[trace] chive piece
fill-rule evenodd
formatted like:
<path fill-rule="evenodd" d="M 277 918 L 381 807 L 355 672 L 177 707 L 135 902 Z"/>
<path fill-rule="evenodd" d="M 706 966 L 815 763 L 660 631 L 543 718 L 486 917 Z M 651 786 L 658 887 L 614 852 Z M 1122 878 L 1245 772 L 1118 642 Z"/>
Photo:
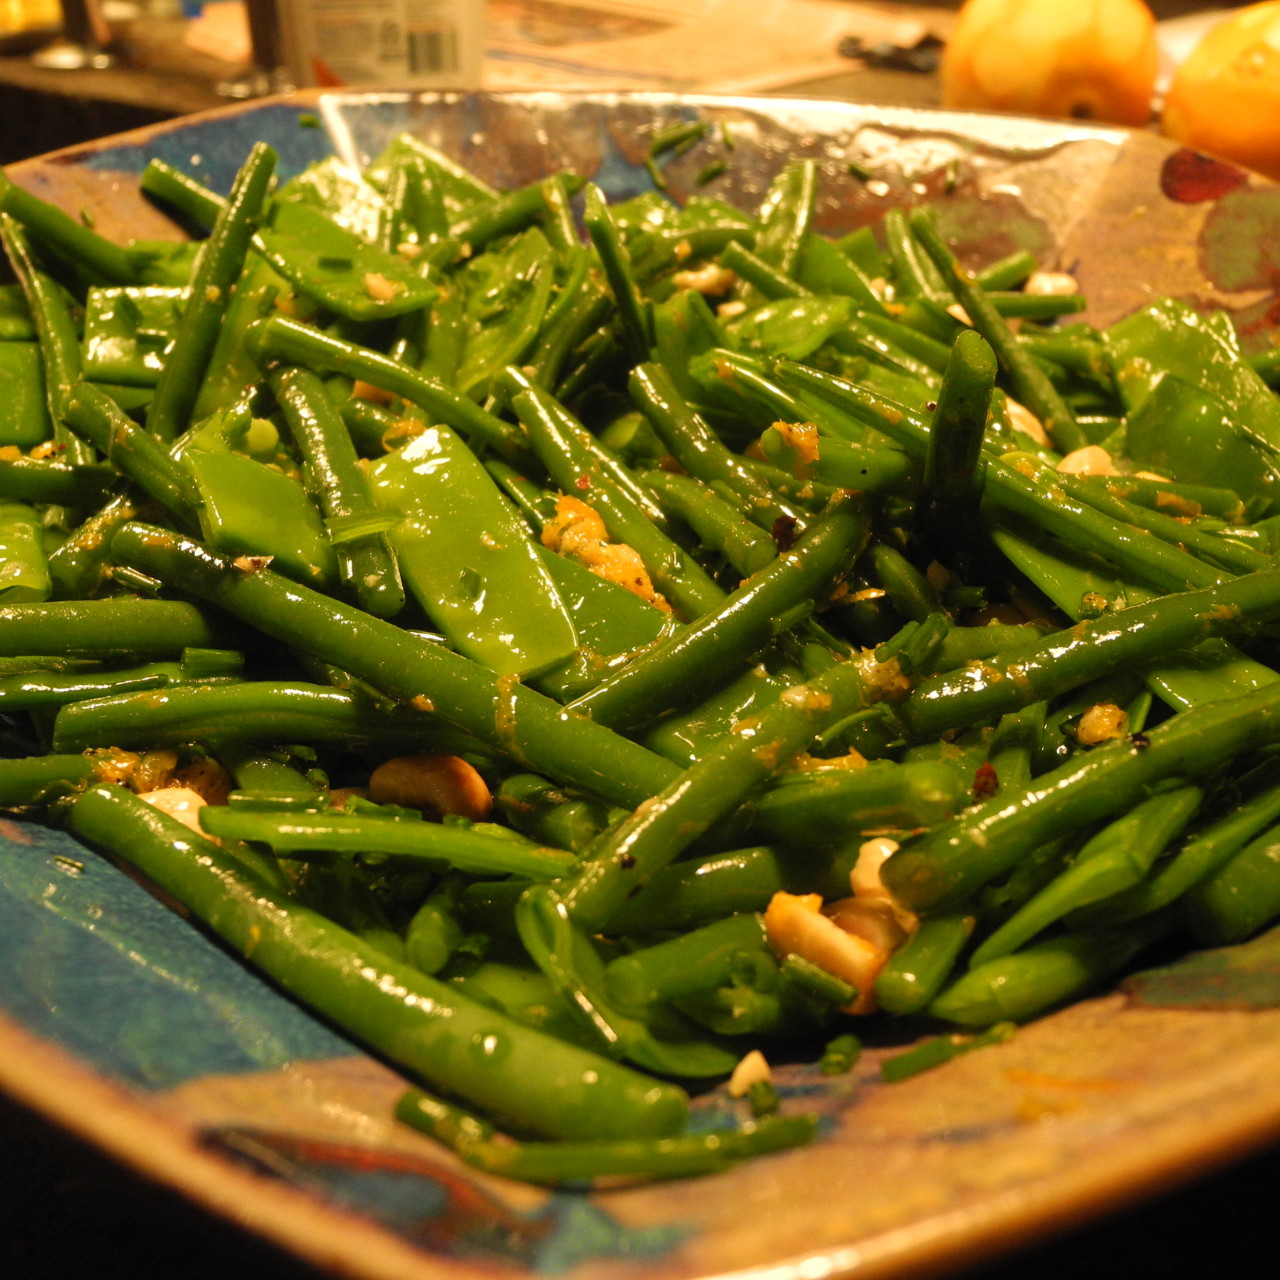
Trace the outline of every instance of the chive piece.
<path fill-rule="evenodd" d="M 995 1044 L 1003 1043 L 1011 1039 L 1017 1028 L 1014 1022 L 999 1022 L 978 1035 L 948 1034 L 927 1040 L 907 1051 L 884 1061 L 880 1067 L 881 1079 L 888 1083 L 898 1082 L 933 1068 L 971 1051 Z"/>

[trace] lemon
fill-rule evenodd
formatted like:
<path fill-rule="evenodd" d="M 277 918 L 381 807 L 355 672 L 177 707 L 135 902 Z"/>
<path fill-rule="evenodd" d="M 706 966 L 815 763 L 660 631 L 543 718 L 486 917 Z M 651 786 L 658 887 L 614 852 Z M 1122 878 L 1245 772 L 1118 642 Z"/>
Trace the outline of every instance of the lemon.
<path fill-rule="evenodd" d="M 1270 0 L 1244 9 L 1210 29 L 1177 72 L 1168 92 L 1161 125 L 1169 136 L 1187 145 L 1231 159 L 1280 180 L 1280 0 Z"/>
<path fill-rule="evenodd" d="M 1148 122 L 1158 63 L 1154 16 L 1141 0 L 968 0 L 959 14 L 942 63 L 943 104 L 952 108 L 1006 111 L 1138 125 Z"/>

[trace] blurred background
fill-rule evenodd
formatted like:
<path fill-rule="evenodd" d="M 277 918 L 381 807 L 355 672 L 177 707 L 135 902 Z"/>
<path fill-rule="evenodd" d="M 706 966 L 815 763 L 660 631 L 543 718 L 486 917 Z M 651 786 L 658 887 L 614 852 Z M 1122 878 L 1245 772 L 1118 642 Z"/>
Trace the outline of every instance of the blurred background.
<path fill-rule="evenodd" d="M 931 5 L 838 0 L 693 0 L 458 0 L 458 11 L 469 25 L 459 43 L 417 46 L 418 78 L 488 88 L 644 88 L 718 92 L 770 92 L 924 106 L 942 102 L 935 43 L 949 34 L 962 0 L 943 0 Z M 301 0 L 0 0 L 0 118 L 22 124 L 0 134 L 0 164 L 221 104 L 231 99 L 314 78 L 282 69 L 289 41 L 281 39 L 281 20 L 307 8 Z M 1227 0 L 1210 7 L 1187 0 L 1151 0 L 1163 43 L 1175 50 L 1186 43 L 1187 23 L 1205 25 L 1207 9 L 1220 13 L 1233 7 Z M 706 57 L 698 34 L 715 30 L 715 57 Z M 406 64 L 392 64 L 383 78 L 407 81 Z"/>

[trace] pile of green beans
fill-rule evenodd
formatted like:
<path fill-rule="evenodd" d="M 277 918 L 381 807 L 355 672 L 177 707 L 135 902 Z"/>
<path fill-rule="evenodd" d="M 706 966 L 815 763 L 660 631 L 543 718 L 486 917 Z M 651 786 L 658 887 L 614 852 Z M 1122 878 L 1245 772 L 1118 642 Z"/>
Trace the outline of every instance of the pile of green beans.
<path fill-rule="evenodd" d="M 696 123 L 650 151 L 707 150 L 706 191 L 678 206 L 662 189 L 611 206 L 597 186 L 568 171 L 503 194 L 416 138 L 400 137 L 361 175 L 331 161 L 279 183 L 270 147 L 256 146 L 226 197 L 155 161 L 141 183 L 156 204 L 208 233 L 197 245 L 117 244 L 3 179 L 0 235 L 14 279 L 0 286 L 0 498 L 0 808 L 54 824 L 137 869 L 287 991 L 403 1070 L 411 1084 L 396 1113 L 485 1171 L 548 1184 L 698 1174 L 813 1139 L 817 1118 L 757 1079 L 727 1130 L 689 1126 L 689 1091 L 725 1079 L 751 1050 L 840 1073 L 857 1060 L 856 1017 L 931 1019 L 936 1035 L 882 1074 L 901 1080 L 1104 985 L 1151 948 L 1240 942 L 1280 915 L 1280 401 L 1226 319 L 1160 299 L 1105 330 L 1069 319 L 1080 298 L 1019 289 L 1037 270 L 1029 256 L 961 264 L 929 207 L 893 211 L 837 241 L 815 229 L 824 175 L 812 160 L 785 165 L 754 212 L 710 194 L 733 158 L 725 134 Z M 189 822 L 164 802 L 194 790 Z"/>

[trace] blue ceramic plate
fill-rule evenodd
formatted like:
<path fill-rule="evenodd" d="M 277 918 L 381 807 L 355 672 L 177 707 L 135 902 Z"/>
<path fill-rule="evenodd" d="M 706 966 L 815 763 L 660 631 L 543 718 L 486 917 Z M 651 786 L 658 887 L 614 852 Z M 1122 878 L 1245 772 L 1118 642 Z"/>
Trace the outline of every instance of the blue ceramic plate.
<path fill-rule="evenodd" d="M 817 1143 L 691 1183 L 553 1193 L 478 1175 L 389 1116 L 403 1080 L 297 1006 L 118 869 L 58 832 L 0 820 L 0 1085 L 130 1165 L 318 1264 L 355 1277 L 562 1275 L 667 1280 L 899 1275 L 953 1265 L 1189 1175 L 1197 1166 L 1259 1145 L 1280 1130 L 1276 937 L 1214 955 L 1171 981 L 1132 984 L 1033 1024 L 1012 1040 L 895 1086 L 878 1081 L 879 1050 L 834 1081 L 803 1065 L 777 1073 L 784 1107 L 817 1108 L 825 1122 Z M 821 230 L 838 233 L 877 219 L 890 205 L 937 199 L 945 228 L 975 265 L 1026 246 L 1048 266 L 1075 271 L 1102 324 L 1165 292 L 1232 310 L 1247 341 L 1260 344 L 1278 319 L 1280 197 L 1275 187 L 1146 135 L 1026 121 L 813 102 L 542 95 L 432 97 L 343 95 L 275 100 L 123 136 L 14 167 L 17 181 L 120 238 L 178 233 L 135 193 L 146 160 L 160 156 L 223 191 L 254 140 L 271 141 L 287 175 L 332 152 L 361 164 L 401 129 L 418 134 L 504 187 L 569 164 L 619 198 L 649 187 L 644 163 L 654 127 L 697 116 L 718 122 L 703 146 L 670 161 L 663 177 L 674 199 L 693 191 L 724 123 L 735 141 L 727 171 L 707 192 L 752 205 L 785 159 L 804 154 L 822 162 Z M 728 1104 L 714 1092 L 697 1105 L 711 1112 Z M 870 182 L 851 175 L 850 161 L 874 172 Z"/>

